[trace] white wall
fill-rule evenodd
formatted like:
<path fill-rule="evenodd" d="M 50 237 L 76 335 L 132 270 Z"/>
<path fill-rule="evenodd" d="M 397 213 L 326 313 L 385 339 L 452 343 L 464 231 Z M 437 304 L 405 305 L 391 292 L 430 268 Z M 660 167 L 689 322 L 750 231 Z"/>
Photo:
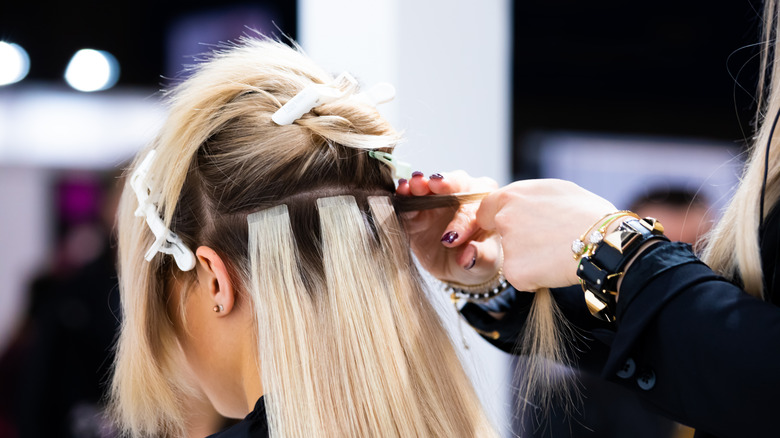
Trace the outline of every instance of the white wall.
<path fill-rule="evenodd" d="M 475 175 L 489 175 L 501 182 L 508 182 L 510 175 L 510 115 L 511 9 L 509 0 L 479 2 L 432 0 L 382 0 L 370 1 L 348 0 L 299 0 L 299 41 L 309 55 L 333 72 L 350 71 L 365 87 L 384 81 L 394 84 L 397 90 L 396 101 L 380 106 L 381 112 L 398 128 L 405 130 L 408 141 L 397 150 L 400 155 L 412 162 L 416 169 L 429 173 L 462 168 Z"/>
<path fill-rule="evenodd" d="M 462 168 L 474 175 L 490 175 L 502 183 L 508 182 L 510 171 L 510 78 L 511 6 L 508 0 L 477 2 L 434 0 L 378 0 L 374 1 L 344 0 L 299 0 L 299 41 L 309 55 L 333 72 L 350 71 L 367 87 L 381 81 L 393 82 L 397 90 L 396 100 L 379 108 L 397 128 L 404 130 L 408 141 L 397 149 L 398 155 L 426 174 Z M 456 313 L 440 285 L 435 284 L 433 296 L 462 354 L 482 400 L 505 435 L 509 437 L 510 393 L 510 374 L 508 356 L 487 344 L 465 325 L 461 327 L 471 348 L 462 350 Z"/>

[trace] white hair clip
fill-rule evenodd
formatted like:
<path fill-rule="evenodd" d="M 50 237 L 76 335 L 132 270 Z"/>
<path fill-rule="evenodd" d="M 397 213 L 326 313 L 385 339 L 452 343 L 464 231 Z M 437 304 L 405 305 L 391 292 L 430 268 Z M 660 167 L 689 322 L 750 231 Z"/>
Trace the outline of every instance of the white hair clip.
<path fill-rule="evenodd" d="M 326 84 L 313 84 L 306 87 L 293 97 L 272 115 L 272 120 L 279 125 L 290 125 L 314 108 L 346 97 L 371 106 L 375 106 L 392 100 L 395 95 L 395 89 L 391 84 L 385 83 L 378 84 L 365 92 L 349 96 L 357 86 L 357 81 L 348 72 L 342 72 L 333 82 Z"/>
<path fill-rule="evenodd" d="M 131 176 L 130 184 L 135 193 L 139 204 L 134 216 L 144 217 L 156 239 L 145 255 L 145 260 L 150 261 L 157 252 L 173 255 L 179 270 L 188 271 L 195 267 L 195 257 L 193 253 L 178 236 L 166 227 L 158 212 L 155 200 L 158 196 L 154 191 L 150 181 L 149 172 L 155 157 L 156 151 L 151 150 Z"/>
<path fill-rule="evenodd" d="M 391 154 L 384 152 L 372 150 L 368 152 L 369 157 L 376 159 L 390 167 L 393 172 L 393 178 L 398 179 L 411 179 L 412 175 L 412 169 L 409 163 L 399 160 Z"/>

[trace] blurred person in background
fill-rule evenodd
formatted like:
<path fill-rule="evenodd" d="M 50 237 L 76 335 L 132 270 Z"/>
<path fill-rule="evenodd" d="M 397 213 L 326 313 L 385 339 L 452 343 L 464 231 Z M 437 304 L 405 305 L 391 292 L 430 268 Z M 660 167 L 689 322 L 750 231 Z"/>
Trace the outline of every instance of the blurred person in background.
<path fill-rule="evenodd" d="M 639 196 L 630 204 L 629 209 L 642 217 L 653 217 L 659 220 L 664 226 L 664 234 L 672 240 L 688 243 L 693 245 L 709 232 L 712 226 L 711 205 L 703 195 L 683 188 L 667 187 L 652 188 L 646 193 Z"/>
<path fill-rule="evenodd" d="M 31 284 L 28 315 L 19 332 L 0 360 L 0 437 L 57 437 L 102 438 L 119 436 L 105 412 L 105 405 L 114 355 L 113 348 L 121 319 L 116 269 L 114 228 L 116 212 L 122 185 L 119 172 L 64 172 L 54 184 L 52 198 L 54 210 L 56 243 L 47 272 L 39 276 Z M 194 399 L 189 402 L 191 408 L 186 436 L 195 437 L 211 434 L 230 423 L 216 413 L 209 403 Z"/>
<path fill-rule="evenodd" d="M 2 385 L 3 398 L 7 403 L 11 428 L 6 436 L 35 437 L 49 436 L 68 437 L 114 437 L 114 431 L 102 412 L 101 405 L 106 393 L 106 381 L 112 361 L 112 346 L 118 327 L 118 297 L 114 253 L 111 235 L 118 198 L 116 173 L 71 172 L 62 174 L 53 190 L 55 245 L 47 272 L 33 280 L 30 290 L 30 303 L 27 318 L 15 339 L 0 361 L 6 383 Z"/>

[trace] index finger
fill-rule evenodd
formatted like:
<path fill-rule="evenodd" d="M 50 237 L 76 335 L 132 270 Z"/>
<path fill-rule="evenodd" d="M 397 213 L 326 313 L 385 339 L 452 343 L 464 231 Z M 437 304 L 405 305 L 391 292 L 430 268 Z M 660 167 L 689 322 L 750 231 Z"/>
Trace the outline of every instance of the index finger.
<path fill-rule="evenodd" d="M 474 191 L 475 187 L 472 187 L 480 180 L 470 177 L 465 171 L 459 170 L 449 172 L 443 172 L 432 175 L 428 183 L 429 188 L 433 194 L 439 194 L 443 195 Z"/>

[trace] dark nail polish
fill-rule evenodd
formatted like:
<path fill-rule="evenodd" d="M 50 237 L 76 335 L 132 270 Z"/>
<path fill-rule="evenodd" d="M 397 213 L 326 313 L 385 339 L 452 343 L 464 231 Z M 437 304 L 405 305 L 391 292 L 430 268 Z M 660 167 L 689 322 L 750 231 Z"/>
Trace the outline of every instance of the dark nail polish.
<path fill-rule="evenodd" d="M 408 182 L 407 179 L 403 178 L 400 178 L 398 181 L 398 185 L 402 185 L 407 183 Z"/>
<path fill-rule="evenodd" d="M 477 256 L 473 257 L 470 263 L 467 267 L 465 267 L 466 270 L 470 270 L 471 269 L 475 266 L 476 262 L 476 257 Z"/>
<path fill-rule="evenodd" d="M 439 180 L 443 179 L 443 175 L 439 174 L 440 173 L 437 173 L 430 175 L 429 179 L 434 179 Z"/>
<path fill-rule="evenodd" d="M 412 173 L 412 177 L 424 176 L 423 172 L 419 171 L 415 171 Z"/>
<path fill-rule="evenodd" d="M 441 241 L 446 243 L 451 244 L 456 240 L 457 240 L 459 236 L 457 232 L 453 231 L 449 231 L 442 236 Z"/>

